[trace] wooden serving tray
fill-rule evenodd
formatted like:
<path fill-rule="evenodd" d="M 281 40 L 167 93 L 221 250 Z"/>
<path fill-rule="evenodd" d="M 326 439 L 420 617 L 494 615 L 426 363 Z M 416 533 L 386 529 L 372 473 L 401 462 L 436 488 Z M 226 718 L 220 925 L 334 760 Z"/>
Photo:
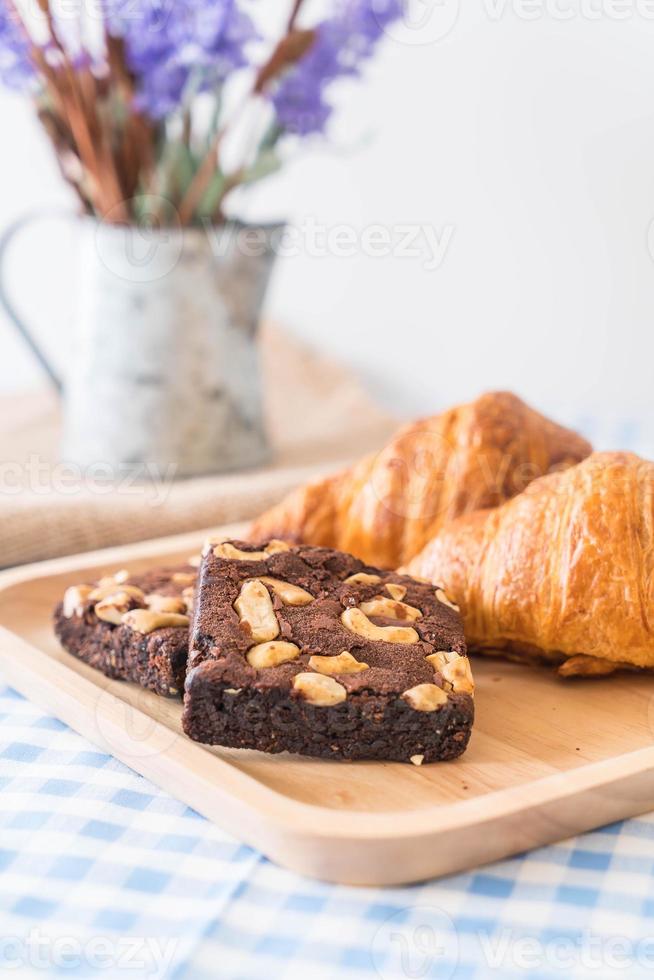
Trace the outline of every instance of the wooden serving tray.
<path fill-rule="evenodd" d="M 280 864 L 301 873 L 340 883 L 379 885 L 406 883 L 465 869 L 654 808 L 654 677 L 630 675 L 600 680 L 559 681 L 549 671 L 491 660 L 472 660 L 477 684 L 475 729 L 468 752 L 458 761 L 417 767 L 393 763 L 319 761 L 286 755 L 270 756 L 252 751 L 208 748 L 188 740 L 180 730 L 181 703 L 160 698 L 130 684 L 112 681 L 63 652 L 51 632 L 50 613 L 66 587 L 126 567 L 135 571 L 184 558 L 197 551 L 205 535 L 196 533 L 33 565 L 0 574 L 0 669 L 13 687 L 191 807 Z M 225 528 L 224 534 L 238 536 L 238 528 Z"/>

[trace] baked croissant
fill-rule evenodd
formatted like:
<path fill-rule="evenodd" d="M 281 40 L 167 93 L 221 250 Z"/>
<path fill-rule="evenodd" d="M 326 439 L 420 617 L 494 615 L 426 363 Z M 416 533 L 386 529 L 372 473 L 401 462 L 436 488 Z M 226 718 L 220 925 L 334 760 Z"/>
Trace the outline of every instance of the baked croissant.
<path fill-rule="evenodd" d="M 534 656 L 558 663 L 561 675 L 609 673 L 622 666 L 654 667 L 654 464 L 629 453 L 595 453 L 579 465 L 533 482 L 522 494 L 500 507 L 466 516 L 450 524 L 403 570 L 444 585 L 449 596 L 460 605 L 468 646 L 483 652 L 502 652 L 513 659 L 532 660 Z"/>
<path fill-rule="evenodd" d="M 299 489 L 256 521 L 249 532 L 252 540 L 279 538 L 346 551 L 376 566 L 393 568 L 415 556 L 445 523 L 458 516 L 480 508 L 496 506 L 523 490 L 534 478 L 580 461 L 592 451 L 584 438 L 548 420 L 511 393 L 489 393 L 472 402 L 404 427 L 380 453 L 369 455 L 352 468 Z"/>

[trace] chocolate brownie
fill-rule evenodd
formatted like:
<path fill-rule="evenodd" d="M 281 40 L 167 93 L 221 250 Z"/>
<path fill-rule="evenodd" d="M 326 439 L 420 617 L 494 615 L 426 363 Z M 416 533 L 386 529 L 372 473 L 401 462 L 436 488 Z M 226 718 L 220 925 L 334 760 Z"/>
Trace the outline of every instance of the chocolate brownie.
<path fill-rule="evenodd" d="M 69 588 L 54 612 L 55 632 L 63 647 L 70 653 L 112 678 L 132 681 L 159 694 L 172 697 L 181 695 L 187 659 L 189 626 L 197 568 L 186 564 L 170 568 L 158 568 L 139 575 L 129 575 L 125 570 L 103 579 L 94 585 L 77 585 Z"/>
<path fill-rule="evenodd" d="M 442 590 L 404 575 L 375 569 L 350 555 L 325 548 L 289 545 L 275 541 L 259 546 L 233 540 L 209 546 L 201 566 L 192 624 L 183 721 L 184 732 L 199 742 L 274 752 L 287 751 L 327 758 L 397 760 L 418 763 L 457 758 L 466 748 L 473 720 L 473 686 L 460 617 Z"/>

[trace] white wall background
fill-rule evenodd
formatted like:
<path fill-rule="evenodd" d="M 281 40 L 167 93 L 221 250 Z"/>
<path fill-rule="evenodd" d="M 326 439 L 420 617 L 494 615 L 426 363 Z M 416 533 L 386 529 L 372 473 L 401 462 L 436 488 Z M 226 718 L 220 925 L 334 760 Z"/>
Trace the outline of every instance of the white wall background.
<path fill-rule="evenodd" d="M 637 0 L 549 0 L 534 20 L 495 0 L 471 0 L 459 11 L 451 0 L 425 1 L 426 28 L 386 42 L 363 85 L 344 87 L 332 147 L 316 147 L 283 175 L 263 186 L 247 210 L 252 215 L 286 216 L 300 224 L 308 219 L 330 228 L 344 223 L 359 231 L 370 225 L 426 224 L 452 234 L 440 268 L 426 269 L 427 252 L 415 258 L 300 254 L 280 261 L 269 296 L 267 311 L 309 342 L 352 363 L 388 404 L 405 413 L 429 411 L 489 388 L 510 387 L 559 417 L 647 418 L 654 408 L 654 261 L 648 247 L 648 228 L 654 217 L 654 2 Z M 56 226 L 26 235 L 14 252 L 7 272 L 25 313 L 37 323 L 48 347 L 63 357 L 75 281 L 70 230 Z M 70 203 L 37 126 L 21 100 L 1 95 L 0 226 L 29 209 Z M 40 377 L 6 322 L 0 316 L 0 391 L 33 386 Z M 524 0 L 523 14 L 539 8 Z"/>

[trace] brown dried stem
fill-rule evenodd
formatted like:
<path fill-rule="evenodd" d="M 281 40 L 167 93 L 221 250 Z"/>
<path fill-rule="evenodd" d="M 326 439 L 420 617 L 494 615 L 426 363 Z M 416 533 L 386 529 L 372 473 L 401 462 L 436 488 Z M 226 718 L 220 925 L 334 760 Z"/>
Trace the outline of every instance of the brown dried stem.
<path fill-rule="evenodd" d="M 6 0 L 29 45 L 30 55 L 42 80 L 43 92 L 36 105 L 39 117 L 52 142 L 63 175 L 75 190 L 85 210 L 113 223 L 127 223 L 135 218 L 131 201 L 144 188 L 152 187 L 156 171 L 157 139 L 162 132 L 157 124 L 133 109 L 136 82 L 127 66 L 123 41 L 104 31 L 109 76 L 98 78 L 90 66 L 73 64 L 57 29 L 57 22 L 50 0 L 37 0 L 49 34 L 48 53 L 32 40 L 24 18 L 15 0 Z M 264 93 L 272 81 L 302 57 L 313 41 L 314 33 L 295 27 L 304 0 L 293 0 L 284 35 L 256 74 L 252 87 L 229 121 L 214 136 L 180 202 L 178 216 L 182 224 L 190 224 L 219 167 L 220 147 L 228 129 L 236 125 L 250 98 Z M 225 177 L 225 186 L 215 212 L 217 220 L 223 220 L 221 205 L 224 197 L 242 178 L 242 169 Z M 188 112 L 184 118 L 183 139 L 191 145 L 191 117 Z"/>
<path fill-rule="evenodd" d="M 229 123 L 223 126 L 216 135 L 203 159 L 201 164 L 180 204 L 179 218 L 182 225 L 190 223 L 197 207 L 209 186 L 212 179 L 218 168 L 218 153 L 229 126 L 233 126 L 242 113 L 250 98 L 263 93 L 273 79 L 277 77 L 287 68 L 301 59 L 315 39 L 315 30 L 297 30 L 295 24 L 304 0 L 294 0 L 285 33 L 257 73 L 253 85 Z M 231 189 L 229 180 L 225 186 Z M 223 199 L 228 191 L 222 194 Z"/>

